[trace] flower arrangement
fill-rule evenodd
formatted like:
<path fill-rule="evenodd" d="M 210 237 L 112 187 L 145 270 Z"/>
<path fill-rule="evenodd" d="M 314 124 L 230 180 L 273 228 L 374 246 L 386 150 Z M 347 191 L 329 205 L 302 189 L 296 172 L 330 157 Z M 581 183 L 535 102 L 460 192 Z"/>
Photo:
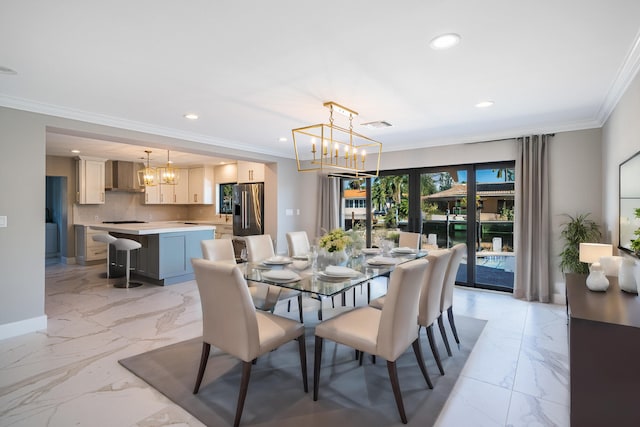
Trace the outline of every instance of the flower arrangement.
<path fill-rule="evenodd" d="M 347 245 L 351 244 L 352 240 L 350 236 L 343 230 L 339 228 L 332 230 L 320 238 L 319 244 L 321 248 L 323 248 L 328 252 L 332 252 L 341 251 L 345 249 Z"/>

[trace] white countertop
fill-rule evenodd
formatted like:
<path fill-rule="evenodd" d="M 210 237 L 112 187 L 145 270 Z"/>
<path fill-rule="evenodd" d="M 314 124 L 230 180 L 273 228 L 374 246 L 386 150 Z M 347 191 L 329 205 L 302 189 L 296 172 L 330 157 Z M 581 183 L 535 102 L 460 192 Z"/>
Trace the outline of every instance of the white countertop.
<path fill-rule="evenodd" d="M 102 223 L 96 224 L 85 224 L 92 229 L 126 234 L 139 235 L 159 234 L 175 232 L 205 231 L 210 230 L 214 230 L 217 228 L 213 225 L 193 224 L 187 224 L 183 221 L 170 221 L 166 222 L 155 222 L 141 223 L 119 224 L 106 224 Z"/>

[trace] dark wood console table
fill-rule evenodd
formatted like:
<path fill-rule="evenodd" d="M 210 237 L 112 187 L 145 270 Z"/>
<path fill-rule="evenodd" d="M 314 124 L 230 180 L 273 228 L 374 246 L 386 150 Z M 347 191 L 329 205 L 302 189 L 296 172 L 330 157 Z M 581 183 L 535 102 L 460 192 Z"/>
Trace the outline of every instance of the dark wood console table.
<path fill-rule="evenodd" d="M 590 426 L 640 426 L 640 297 L 620 290 L 616 277 L 609 277 L 610 287 L 606 292 L 592 292 L 585 285 L 586 275 L 574 274 L 566 274 L 566 281 L 569 316 L 570 400 L 571 425 L 575 427 Z"/>

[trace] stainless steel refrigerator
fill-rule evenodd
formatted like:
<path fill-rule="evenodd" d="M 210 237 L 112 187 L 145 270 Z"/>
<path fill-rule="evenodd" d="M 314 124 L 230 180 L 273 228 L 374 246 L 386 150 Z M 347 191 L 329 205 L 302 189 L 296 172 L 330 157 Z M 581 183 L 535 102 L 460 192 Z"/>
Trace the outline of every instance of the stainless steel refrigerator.
<path fill-rule="evenodd" d="M 264 200 L 264 183 L 253 183 L 251 184 L 238 184 L 233 186 L 233 232 L 234 236 L 243 236 L 264 234 L 264 214 L 263 210 Z"/>

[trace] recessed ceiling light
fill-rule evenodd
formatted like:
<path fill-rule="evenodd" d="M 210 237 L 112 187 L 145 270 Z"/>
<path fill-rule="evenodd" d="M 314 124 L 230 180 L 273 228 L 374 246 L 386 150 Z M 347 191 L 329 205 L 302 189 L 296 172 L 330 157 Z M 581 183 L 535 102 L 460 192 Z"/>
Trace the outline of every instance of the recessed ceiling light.
<path fill-rule="evenodd" d="M 70 153 L 79 154 L 80 152 L 80 150 L 74 149 L 70 151 L 72 152 Z"/>
<path fill-rule="evenodd" d="M 188 113 L 184 115 L 185 118 L 191 120 L 196 120 L 200 117 L 196 114 L 192 113 Z"/>
<path fill-rule="evenodd" d="M 494 102 L 490 100 L 485 100 L 487 101 L 482 101 L 476 104 L 475 107 L 480 108 L 486 108 L 490 107 L 494 105 Z"/>
<path fill-rule="evenodd" d="M 458 44 L 461 38 L 459 34 L 453 33 L 449 33 L 447 34 L 443 34 L 438 36 L 431 40 L 429 44 L 432 49 L 438 50 L 442 50 L 450 48 Z"/>
<path fill-rule="evenodd" d="M 11 75 L 16 75 L 17 73 L 16 71 L 8 67 L 2 66 L 0 66 L 0 74 Z"/>
<path fill-rule="evenodd" d="M 280 137 L 279 140 L 279 142 L 286 142 L 289 140 L 285 137 Z"/>
<path fill-rule="evenodd" d="M 389 122 L 385 121 L 373 121 L 371 122 L 363 123 L 360 125 L 366 127 L 371 128 L 383 128 L 392 126 Z"/>

